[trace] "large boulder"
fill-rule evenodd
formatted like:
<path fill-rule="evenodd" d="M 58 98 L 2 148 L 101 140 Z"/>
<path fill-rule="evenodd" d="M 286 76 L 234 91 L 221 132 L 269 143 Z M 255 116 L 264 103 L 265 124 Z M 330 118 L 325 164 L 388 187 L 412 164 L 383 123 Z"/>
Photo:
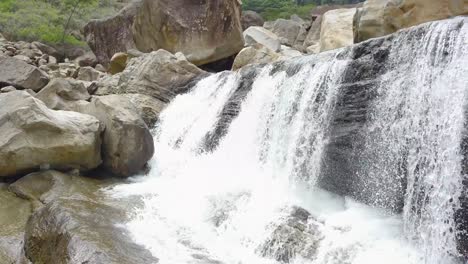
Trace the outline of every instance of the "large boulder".
<path fill-rule="evenodd" d="M 315 21 L 318 17 L 323 16 L 326 12 L 337 9 L 350 8 L 358 8 L 362 6 L 362 3 L 357 3 L 359 4 L 340 5 L 319 5 L 312 9 L 311 8 L 310 15 L 312 21 Z"/>
<path fill-rule="evenodd" d="M 105 96 L 99 96 L 93 97 L 90 103 L 85 102 L 77 107 L 77 111 L 95 116 L 105 125 L 105 130 L 103 136 L 103 147 L 102 154 L 104 167 L 117 176 L 125 177 L 134 175 L 142 170 L 147 162 L 152 158 L 154 151 L 154 147 L 153 138 L 147 126 L 140 116 L 138 110 L 126 97 L 119 95 L 109 95 Z"/>
<path fill-rule="evenodd" d="M 254 11 L 246 10 L 248 11 L 242 11 L 241 21 L 243 30 L 245 30 L 250 27 L 253 26 L 263 26 L 264 22 L 264 21 L 261 15 Z"/>
<path fill-rule="evenodd" d="M 7 93 L 0 94 L 0 133 L 2 137 L 0 141 L 0 177 L 12 176 L 46 167 L 61 169 L 75 168 L 81 170 L 88 170 L 96 168 L 101 162 L 101 141 L 100 136 L 102 129 L 100 122 L 92 116 L 66 111 L 55 111 L 50 109 L 41 101 L 32 97 L 29 93 L 22 91 L 15 91 Z"/>
<path fill-rule="evenodd" d="M 163 109 L 167 106 L 167 104 L 157 99 L 147 95 L 139 94 L 121 94 L 126 98 L 135 106 L 139 113 L 141 117 L 145 122 L 149 128 L 153 127 L 159 119 L 159 115 Z"/>
<path fill-rule="evenodd" d="M 283 19 L 279 19 L 274 22 L 271 31 L 279 37 L 281 44 L 293 47 L 294 45 L 298 45 L 302 46 L 304 40 L 307 32 L 302 23 L 296 21 Z"/>
<path fill-rule="evenodd" d="M 270 63 L 279 59 L 280 55 L 267 47 L 257 43 L 251 46 L 245 48 L 239 52 L 234 61 L 232 68 L 232 70 L 236 70 L 241 68 L 247 65 L 252 64 Z"/>
<path fill-rule="evenodd" d="M 130 60 L 123 72 L 110 77 L 106 77 L 100 80 L 98 89 L 96 95 L 137 93 L 151 96 L 163 102 L 167 103 L 178 94 L 185 92 L 191 87 L 192 83 L 202 76 L 205 76 L 207 73 L 186 60 L 184 56 L 176 56 L 164 50 L 159 50 Z"/>
<path fill-rule="evenodd" d="M 385 8 L 390 0 L 368 0 L 364 3 L 363 7 L 358 9 L 355 20 L 355 41 L 356 43 L 375 37 L 379 37 L 388 34 L 387 30 L 385 26 L 384 18 Z"/>
<path fill-rule="evenodd" d="M 468 1 L 464 0 L 390 0 L 386 7 L 384 17 L 385 23 L 384 27 L 387 32 L 392 33 L 400 29 L 406 28 L 421 24 L 426 22 L 444 19 L 460 15 L 468 15 Z"/>
<path fill-rule="evenodd" d="M 281 48 L 281 43 L 279 39 L 279 37 L 269 30 L 262 27 L 257 26 L 253 26 L 245 30 L 243 34 L 245 39 L 246 45 L 253 45 L 257 43 L 258 43 L 270 49 L 275 52 L 279 51 Z"/>
<path fill-rule="evenodd" d="M 7 56 L 0 55 L 0 87 L 11 86 L 22 89 L 31 89 L 34 91 L 38 91 L 46 85 L 49 81 L 47 74 L 35 67 L 21 60 Z"/>
<path fill-rule="evenodd" d="M 320 41 L 320 52 L 324 51 L 331 50 L 351 45 L 354 43 L 354 19 L 356 14 L 357 8 L 351 8 L 349 9 L 338 9 L 326 12 L 323 17 L 321 26 Z"/>
<path fill-rule="evenodd" d="M 135 44 L 133 40 L 133 33 L 131 29 L 133 24 L 134 19 L 138 9 L 141 5 L 141 1 L 134 1 L 124 8 L 119 13 L 112 17 L 97 20 L 93 20 L 84 27 L 84 33 L 88 44 L 96 56 L 99 63 L 107 67 L 113 55 L 118 52 L 125 52 L 129 49 L 135 48 Z"/>
<path fill-rule="evenodd" d="M 393 33 L 399 30 L 421 24 L 426 22 L 444 19 L 460 15 L 468 15 L 468 2 L 463 0 L 367 0 L 359 10 L 356 20 L 356 42 L 360 42 L 372 38 L 379 37 Z"/>
<path fill-rule="evenodd" d="M 160 49 L 164 49 L 172 53 L 181 52 L 186 56 L 188 60 L 197 65 L 201 65 L 220 60 L 238 53 L 244 46 L 240 16 L 240 2 L 236 0 L 208 0 L 204 1 L 182 0 L 162 0 L 158 1 L 148 0 L 143 0 L 143 4 L 136 15 L 133 27 L 134 38 L 136 46 L 140 51 L 148 52 Z"/>
<path fill-rule="evenodd" d="M 55 171 L 46 171 L 27 175 L 11 185 L 9 189 L 17 195 L 36 204 L 34 212 L 27 222 L 24 234 L 24 241 L 22 262 L 61 264 L 65 263 L 74 264 L 96 264 L 107 263 L 111 264 L 132 263 L 152 264 L 158 262 L 149 251 L 140 246 L 133 243 L 127 231 L 117 225 L 129 221 L 128 208 L 138 206 L 139 200 L 114 202 L 108 202 L 100 189 L 113 186 L 114 180 L 100 180 L 73 175 L 65 174 Z"/>
<path fill-rule="evenodd" d="M 83 100 L 89 100 L 91 96 L 90 95 L 85 85 L 81 82 L 71 79 L 56 78 L 52 80 L 49 84 L 36 95 L 36 98 L 44 102 L 46 106 L 52 109 L 57 110 L 72 110 L 70 104 L 76 101 Z"/>

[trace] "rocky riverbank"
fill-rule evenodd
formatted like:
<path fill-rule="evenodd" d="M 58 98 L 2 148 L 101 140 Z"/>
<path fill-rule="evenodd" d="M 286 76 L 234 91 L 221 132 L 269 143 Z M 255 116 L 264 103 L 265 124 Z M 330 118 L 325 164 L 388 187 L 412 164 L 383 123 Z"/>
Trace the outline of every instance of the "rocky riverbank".
<path fill-rule="evenodd" d="M 240 1 L 211 0 L 196 4 L 185 1 L 159 1 L 141 0 L 131 4 L 113 17 L 90 22 L 84 29 L 88 43 L 94 53 L 82 54 L 76 58 L 59 60 L 61 55 L 53 48 L 41 43 L 11 42 L 0 36 L 0 182 L 0 224 L 4 227 L 0 232 L 0 263 L 58 263 L 157 263 L 158 259 L 140 245 L 135 244 L 120 224 L 132 217 L 127 212 L 139 207 L 141 202 L 138 198 L 119 201 L 108 199 L 103 190 L 127 181 L 127 177 L 144 174 L 151 168 L 148 164 L 155 152 L 152 132 L 161 112 L 176 96 L 187 92 L 200 80 L 210 75 L 209 71 L 219 71 L 229 69 L 242 71 L 242 84 L 232 97 L 233 104 L 221 114 L 230 119 L 235 116 L 256 72 L 254 64 L 276 63 L 298 57 L 344 47 L 369 40 L 354 49 L 356 60 L 364 57 L 380 67 L 375 69 L 366 68 L 365 63 L 359 63 L 353 74 L 366 77 L 383 68 L 380 64 L 388 53 L 382 39 L 374 39 L 421 23 L 468 14 L 468 4 L 459 1 L 389 0 L 368 0 L 363 5 L 322 7 L 312 10 L 309 20 L 293 16 L 289 19 L 265 21 L 252 11 L 241 14 Z M 296 207 L 292 214 L 301 214 L 276 231 L 287 242 L 290 231 L 300 241 L 302 228 L 310 214 Z M 207 140 L 208 147 L 215 148 L 218 137 L 222 137 L 223 123 L 219 124 L 220 133 Z M 278 248 L 278 261 L 289 262 L 286 249 Z M 271 245 L 282 241 L 268 241 L 260 251 L 265 253 Z M 306 249 L 302 248 L 300 253 L 306 256 Z M 336 132 L 344 138 L 348 135 Z M 341 100 L 354 100 L 350 97 Z"/>

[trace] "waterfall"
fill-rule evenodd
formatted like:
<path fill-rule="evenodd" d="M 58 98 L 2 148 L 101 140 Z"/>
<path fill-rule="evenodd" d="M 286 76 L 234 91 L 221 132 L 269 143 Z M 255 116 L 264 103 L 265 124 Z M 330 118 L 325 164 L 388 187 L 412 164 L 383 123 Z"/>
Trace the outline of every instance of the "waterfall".
<path fill-rule="evenodd" d="M 248 67 L 236 72 L 224 72 L 210 76 L 200 81 L 187 93 L 176 97 L 162 114 L 154 132 L 156 153 L 151 163 L 151 175 L 136 177 L 133 183 L 110 190 L 113 195 L 138 197 L 144 204 L 134 212 L 134 220 L 126 224 L 136 241 L 146 246 L 163 263 L 312 263 L 316 264 L 367 263 L 462 263 L 457 246 L 455 214 L 461 207 L 459 200 L 463 198 L 463 174 L 466 91 L 468 87 L 468 18 L 457 18 L 427 24 L 383 38 L 370 41 L 344 49 L 272 64 Z"/>

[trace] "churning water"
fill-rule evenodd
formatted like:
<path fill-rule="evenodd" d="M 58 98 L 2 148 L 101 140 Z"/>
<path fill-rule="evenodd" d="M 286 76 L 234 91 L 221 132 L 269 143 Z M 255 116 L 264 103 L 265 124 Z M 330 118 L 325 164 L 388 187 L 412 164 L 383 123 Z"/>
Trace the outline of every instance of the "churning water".
<path fill-rule="evenodd" d="M 423 26 L 391 37 L 385 69 L 373 89 L 376 95 L 368 104 L 366 122 L 362 129 L 365 147 L 358 156 L 363 157 L 359 178 L 364 179 L 362 188 L 374 202 L 365 205 L 349 197 L 343 197 L 321 189 L 318 185 L 338 95 L 342 92 L 343 76 L 352 59 L 350 49 L 297 59 L 293 62 L 257 67 L 254 74 L 239 72 L 224 72 L 204 78 L 189 93 L 176 97 L 162 114 L 155 130 L 155 153 L 149 175 L 135 178 L 134 183 L 120 186 L 111 191 L 115 195 L 137 195 L 143 198 L 144 207 L 136 211 L 134 219 L 127 226 L 136 241 L 144 245 L 164 264 L 207 263 L 259 264 L 266 263 L 360 264 L 375 263 L 461 263 L 456 247 L 454 215 L 462 189 L 462 143 L 464 133 L 466 94 L 468 88 L 468 19 L 458 18 Z M 400 212 L 383 208 L 381 201 L 391 200 L 400 193 L 405 204 Z M 312 214 L 301 221 L 296 208 L 303 208 Z M 222 134 L 216 142 L 208 142 L 215 132 Z"/>

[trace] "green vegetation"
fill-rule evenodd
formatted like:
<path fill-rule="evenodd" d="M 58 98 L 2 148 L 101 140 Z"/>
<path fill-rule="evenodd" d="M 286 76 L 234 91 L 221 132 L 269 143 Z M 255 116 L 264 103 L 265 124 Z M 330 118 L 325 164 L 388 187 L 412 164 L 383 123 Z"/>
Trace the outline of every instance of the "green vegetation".
<path fill-rule="evenodd" d="M 64 43 L 74 45 L 86 45 L 80 38 L 80 30 L 86 22 L 93 18 L 98 18 L 109 15 L 115 12 L 115 0 L 1 0 L 0 5 L 0 32 L 12 40 L 39 41 L 51 44 L 57 44 Z"/>
<path fill-rule="evenodd" d="M 252 10 L 257 12 L 262 15 L 265 20 L 274 20 L 280 18 L 289 18 L 292 14 L 296 14 L 304 18 L 309 18 L 309 13 L 311 9 L 318 5 L 329 4 L 348 4 L 357 3 L 365 0 L 243 0 L 243 10 Z"/>

